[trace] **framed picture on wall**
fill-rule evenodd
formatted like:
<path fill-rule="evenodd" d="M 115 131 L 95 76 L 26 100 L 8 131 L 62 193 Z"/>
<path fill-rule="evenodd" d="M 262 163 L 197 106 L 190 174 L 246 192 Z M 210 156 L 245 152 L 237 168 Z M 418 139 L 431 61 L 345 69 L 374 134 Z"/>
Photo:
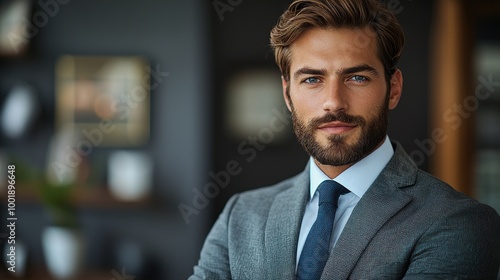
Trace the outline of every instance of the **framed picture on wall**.
<path fill-rule="evenodd" d="M 150 99 L 150 78 L 149 63 L 145 58 L 137 56 L 62 56 L 57 62 L 56 67 L 56 130 L 70 132 L 78 139 L 87 141 L 96 146 L 135 146 L 143 144 L 149 139 Z"/>
<path fill-rule="evenodd" d="M 283 97 L 281 84 L 280 73 L 275 70 L 266 68 L 255 68 L 238 71 L 230 78 L 226 86 L 225 99 L 225 111 L 226 131 L 235 139 L 242 140 L 246 139 L 250 136 L 257 136 L 263 138 L 269 138 L 270 142 L 277 143 L 285 140 L 290 136 L 289 129 L 284 128 L 288 121 L 281 120 L 283 111 L 288 112 Z"/>

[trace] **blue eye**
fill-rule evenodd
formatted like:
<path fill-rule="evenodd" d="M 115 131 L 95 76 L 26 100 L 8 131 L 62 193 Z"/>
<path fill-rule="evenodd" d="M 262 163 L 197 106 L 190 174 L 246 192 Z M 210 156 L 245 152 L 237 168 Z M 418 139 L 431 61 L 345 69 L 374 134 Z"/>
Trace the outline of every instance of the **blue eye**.
<path fill-rule="evenodd" d="M 353 76 L 348 80 L 351 80 L 357 82 L 363 82 L 368 81 L 368 78 L 363 76 L 357 75 Z"/>
<path fill-rule="evenodd" d="M 315 77 L 308 77 L 310 78 L 306 78 L 304 81 L 305 83 L 310 84 L 319 83 L 320 81 L 321 80 Z"/>

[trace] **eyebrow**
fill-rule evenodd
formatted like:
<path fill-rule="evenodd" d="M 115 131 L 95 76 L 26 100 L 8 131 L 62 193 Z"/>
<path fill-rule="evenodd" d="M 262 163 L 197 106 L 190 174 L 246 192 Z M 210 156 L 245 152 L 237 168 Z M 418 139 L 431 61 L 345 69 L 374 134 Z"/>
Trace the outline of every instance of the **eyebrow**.
<path fill-rule="evenodd" d="M 362 72 L 369 72 L 377 76 L 379 76 L 379 72 L 373 67 L 367 64 L 361 64 L 351 67 L 343 68 L 336 71 L 336 74 L 340 76 L 352 74 Z M 293 74 L 294 79 L 296 79 L 301 75 L 317 75 L 322 76 L 326 75 L 327 71 L 324 69 L 317 69 L 306 67 L 304 67 L 299 69 Z"/>
<path fill-rule="evenodd" d="M 327 71 L 324 69 L 315 69 L 307 67 L 303 67 L 303 68 L 297 70 L 294 74 L 294 79 L 296 79 L 301 75 L 317 75 L 322 76 L 326 75 Z"/>
<path fill-rule="evenodd" d="M 377 76 L 379 76 L 379 72 L 373 67 L 367 64 L 360 64 L 362 65 L 357 65 L 352 67 L 344 68 L 337 71 L 335 72 L 339 75 L 347 75 L 356 73 L 361 72 L 369 72 Z"/>

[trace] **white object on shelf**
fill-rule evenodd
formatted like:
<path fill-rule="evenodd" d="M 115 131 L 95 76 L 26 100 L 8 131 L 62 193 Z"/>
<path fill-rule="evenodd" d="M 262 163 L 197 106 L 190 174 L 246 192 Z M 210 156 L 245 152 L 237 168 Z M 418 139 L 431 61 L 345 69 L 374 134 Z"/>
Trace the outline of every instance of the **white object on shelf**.
<path fill-rule="evenodd" d="M 42 233 L 42 243 L 45 260 L 48 269 L 52 276 L 59 280 L 71 279 L 80 273 L 83 267 L 83 259 L 84 245 L 83 238 L 79 230 L 53 226 L 55 227 L 47 227 Z"/>
<path fill-rule="evenodd" d="M 1 127 L 4 135 L 12 139 L 16 139 L 27 133 L 34 121 L 39 109 L 37 103 L 37 99 L 33 89 L 31 87 L 23 85 L 15 86 L 8 95 L 1 111 Z"/>
<path fill-rule="evenodd" d="M 148 155 L 142 152 L 136 151 L 117 151 L 110 156 L 108 168 L 108 184 L 112 195 L 121 200 L 128 201 L 135 201 L 147 197 L 149 194 L 151 189 L 152 173 L 152 162 Z"/>

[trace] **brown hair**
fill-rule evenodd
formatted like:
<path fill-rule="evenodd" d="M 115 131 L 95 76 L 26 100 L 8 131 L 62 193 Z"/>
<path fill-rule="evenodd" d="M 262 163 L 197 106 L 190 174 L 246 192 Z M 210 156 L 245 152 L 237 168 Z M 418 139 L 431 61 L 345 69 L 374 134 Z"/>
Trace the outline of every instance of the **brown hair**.
<path fill-rule="evenodd" d="M 274 50 L 275 58 L 285 80 L 289 82 L 290 74 L 290 61 L 291 57 L 290 46 L 305 31 L 312 28 L 363 28 L 367 26 L 371 28 L 370 33 L 375 32 L 372 34 L 367 33 L 365 40 L 376 36 L 377 40 L 377 54 L 381 60 L 384 66 L 385 75 L 388 83 L 392 75 L 395 71 L 397 63 L 400 57 L 404 43 L 404 33 L 395 16 L 392 12 L 376 0 L 295 0 L 281 16 L 270 34 L 270 38 L 271 46 Z"/>

